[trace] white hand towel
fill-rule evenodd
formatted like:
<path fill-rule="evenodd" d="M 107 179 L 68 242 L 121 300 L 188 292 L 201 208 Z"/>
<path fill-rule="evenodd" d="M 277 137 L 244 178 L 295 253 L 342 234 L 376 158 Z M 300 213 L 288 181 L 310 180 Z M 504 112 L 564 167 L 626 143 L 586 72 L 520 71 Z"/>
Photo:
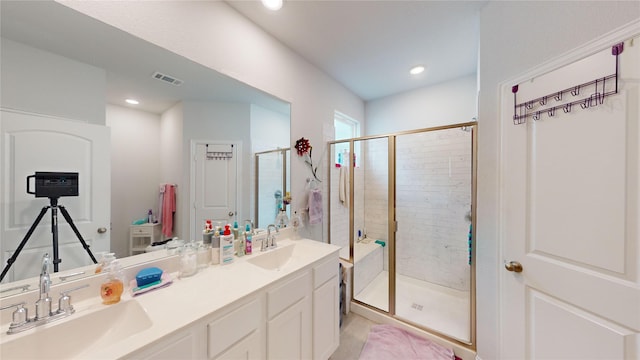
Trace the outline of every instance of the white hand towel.
<path fill-rule="evenodd" d="M 345 207 L 348 206 L 348 199 L 347 195 L 348 183 L 348 171 L 346 166 L 343 166 L 339 168 L 339 199 L 340 203 L 344 205 Z"/>

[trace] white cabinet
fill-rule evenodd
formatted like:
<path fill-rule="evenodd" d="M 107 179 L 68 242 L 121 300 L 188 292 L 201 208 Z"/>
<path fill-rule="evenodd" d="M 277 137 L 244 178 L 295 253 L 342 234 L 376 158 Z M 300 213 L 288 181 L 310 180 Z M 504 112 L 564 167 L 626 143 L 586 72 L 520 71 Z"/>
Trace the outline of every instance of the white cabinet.
<path fill-rule="evenodd" d="M 263 300 L 264 294 L 231 311 L 208 322 L 207 327 L 207 351 L 209 359 L 264 359 L 264 346 L 265 342 L 264 333 L 264 323 Z"/>
<path fill-rule="evenodd" d="M 201 359 L 205 358 L 204 345 L 200 339 L 205 330 L 200 327 L 195 326 L 172 334 L 162 339 L 142 350 L 126 357 L 130 359 L 159 360 L 192 359 Z"/>
<path fill-rule="evenodd" d="M 156 223 L 145 223 L 147 224 L 135 225 L 130 225 L 130 255 L 134 255 L 136 254 L 143 253 L 145 250 L 151 243 L 161 241 L 161 236 L 162 224 Z"/>
<path fill-rule="evenodd" d="M 313 360 L 327 359 L 336 350 L 339 344 L 340 335 L 339 324 L 340 311 L 339 296 L 339 262 L 337 257 L 331 259 L 313 268 L 314 283 L 313 298 Z"/>
<path fill-rule="evenodd" d="M 306 272 L 278 286 L 267 292 L 268 321 L 267 326 L 267 359 L 310 359 L 312 355 L 312 301 L 311 297 L 312 289 L 312 280 L 310 272 Z"/>
<path fill-rule="evenodd" d="M 328 359 L 339 345 L 339 286 L 338 281 L 339 261 L 337 253 L 316 265 L 292 274 L 227 306 L 156 342 L 133 354 L 130 358 L 145 359 L 266 359 L 272 360 L 289 359 Z"/>

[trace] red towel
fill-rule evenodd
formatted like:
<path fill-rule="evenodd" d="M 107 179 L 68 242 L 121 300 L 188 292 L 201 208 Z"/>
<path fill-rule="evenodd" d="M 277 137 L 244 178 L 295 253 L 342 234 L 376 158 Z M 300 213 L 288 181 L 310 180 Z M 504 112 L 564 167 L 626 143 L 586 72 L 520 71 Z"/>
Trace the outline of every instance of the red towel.
<path fill-rule="evenodd" d="M 172 184 L 166 184 L 164 194 L 162 206 L 162 233 L 167 237 L 171 237 L 173 233 L 173 215 L 176 209 L 175 188 Z"/>

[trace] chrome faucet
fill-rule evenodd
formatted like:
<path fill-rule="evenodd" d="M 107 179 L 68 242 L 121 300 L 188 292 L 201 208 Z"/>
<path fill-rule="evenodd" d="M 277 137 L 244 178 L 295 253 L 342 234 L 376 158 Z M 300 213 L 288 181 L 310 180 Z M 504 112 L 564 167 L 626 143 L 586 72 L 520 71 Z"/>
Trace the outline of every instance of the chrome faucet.
<path fill-rule="evenodd" d="M 39 287 L 39 300 L 36 301 L 36 320 L 40 320 L 45 319 L 51 316 L 51 306 L 52 300 L 49 294 L 51 283 L 49 271 L 51 260 L 48 253 L 45 253 L 42 260 L 42 269 L 40 274 Z"/>
<path fill-rule="evenodd" d="M 59 302 L 58 310 L 52 313 L 52 300 L 49 296 L 49 292 L 51 287 L 51 281 L 49 271 L 51 260 L 48 253 L 43 256 L 39 285 L 39 298 L 35 304 L 36 315 L 32 318 L 28 318 L 28 311 L 24 301 L 19 303 L 1 307 L 0 310 L 12 308 L 16 308 L 13 314 L 13 320 L 9 327 L 7 334 L 12 334 L 27 330 L 68 316 L 75 312 L 71 303 L 70 292 L 90 286 L 87 284 L 67 290 L 61 292 Z"/>
<path fill-rule="evenodd" d="M 273 224 L 269 224 L 267 227 L 267 235 L 266 240 L 267 244 L 267 248 L 273 248 L 277 247 L 276 239 L 276 235 L 271 235 L 271 228 L 275 229 L 277 234 L 280 230 Z"/>

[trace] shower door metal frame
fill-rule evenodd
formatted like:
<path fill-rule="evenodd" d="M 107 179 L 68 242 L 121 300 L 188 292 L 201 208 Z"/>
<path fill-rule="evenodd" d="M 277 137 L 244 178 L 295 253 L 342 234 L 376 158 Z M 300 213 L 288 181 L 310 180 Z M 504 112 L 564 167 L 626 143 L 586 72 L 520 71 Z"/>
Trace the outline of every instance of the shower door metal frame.
<path fill-rule="evenodd" d="M 287 151 L 291 151 L 291 148 L 279 148 L 279 149 L 256 152 L 254 155 L 255 159 L 254 170 L 255 175 L 254 186 L 255 207 L 254 208 L 254 223 L 257 228 L 259 221 L 259 156 L 274 153 L 281 153 L 282 159 L 282 181 L 283 197 L 285 196 L 287 187 Z"/>
<path fill-rule="evenodd" d="M 476 350 L 476 225 L 477 173 L 477 131 L 478 125 L 477 121 L 468 122 L 379 135 L 368 136 L 327 142 L 327 151 L 332 151 L 331 145 L 342 143 L 349 143 L 350 156 L 348 164 L 353 168 L 355 142 L 384 138 L 388 138 L 388 237 L 389 255 L 388 264 L 389 277 L 388 312 L 360 301 L 354 298 L 354 282 L 355 265 L 351 273 L 351 301 L 374 311 L 391 317 L 396 320 L 403 322 L 458 344 L 472 350 Z M 470 341 L 468 342 L 452 337 L 447 334 L 420 324 L 415 323 L 396 315 L 396 232 L 398 228 L 395 216 L 396 200 L 395 186 L 396 164 L 396 140 L 398 136 L 452 129 L 457 128 L 462 130 L 471 129 L 471 218 L 471 231 L 472 235 L 471 250 L 470 283 Z M 354 265 L 354 223 L 355 219 L 354 171 L 349 171 L 349 262 Z M 331 174 L 332 168 L 331 161 L 328 161 L 328 174 Z M 331 217 L 328 215 L 327 228 L 331 228 Z M 331 212 L 331 197 L 328 196 L 329 205 L 327 211 Z M 331 182 L 328 180 L 328 194 L 331 194 Z M 329 244 L 331 242 L 331 232 L 327 231 Z"/>

